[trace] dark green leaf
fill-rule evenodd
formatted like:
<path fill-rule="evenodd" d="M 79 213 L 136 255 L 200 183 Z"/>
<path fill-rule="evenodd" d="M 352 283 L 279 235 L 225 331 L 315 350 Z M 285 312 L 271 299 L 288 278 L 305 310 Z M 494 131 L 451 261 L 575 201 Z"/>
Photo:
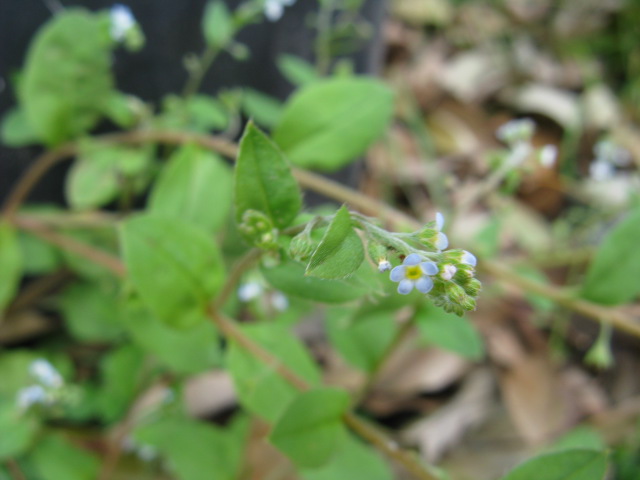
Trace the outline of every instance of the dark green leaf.
<path fill-rule="evenodd" d="M 151 423 L 139 426 L 133 434 L 134 443 L 141 445 L 148 445 L 157 449 L 166 459 L 170 469 L 179 480 L 233 480 L 239 478 L 249 424 L 244 418 L 236 419 L 230 426 L 223 429 L 210 424 L 175 416 L 161 416 Z"/>
<path fill-rule="evenodd" d="M 242 106 L 244 111 L 248 117 L 253 119 L 260 125 L 271 128 L 277 124 L 281 116 L 283 108 L 281 102 L 274 98 L 252 89 L 247 88 L 242 91 Z"/>
<path fill-rule="evenodd" d="M 126 220 L 121 229 L 121 242 L 125 261 L 131 281 L 150 310 L 161 320 L 172 326 L 188 326 L 202 321 L 204 309 L 221 286 L 224 274 L 224 267 L 217 247 L 212 238 L 192 225 L 175 219 L 171 220 L 147 214 Z"/>
<path fill-rule="evenodd" d="M 319 80 L 319 77 L 313 65 L 312 65 L 302 58 L 291 55 L 283 54 L 278 57 L 277 65 L 281 73 L 295 86 L 304 86 Z"/>
<path fill-rule="evenodd" d="M 305 275 L 305 268 L 300 264 L 290 260 L 272 268 L 263 268 L 262 271 L 266 279 L 276 288 L 287 294 L 310 300 L 327 303 L 344 303 L 359 298 L 368 292 L 368 287 L 359 282 L 357 278 L 353 277 L 347 280 L 339 280 L 310 277 Z"/>
<path fill-rule="evenodd" d="M 39 480 L 92 480 L 97 479 L 100 463 L 97 457 L 85 450 L 79 448 L 60 435 L 48 435 L 38 443 L 36 448 L 30 456 L 31 463 L 38 475 Z"/>
<path fill-rule="evenodd" d="M 68 9 L 54 16 L 38 33 L 30 46 L 19 92 L 20 103 L 25 112 L 28 122 L 41 140 L 48 144 L 55 144 L 79 136 L 95 126 L 110 97 L 113 81 L 111 71 L 111 48 L 113 44 L 108 31 L 109 25 L 98 16 L 79 9 Z"/>
<path fill-rule="evenodd" d="M 502 480 L 602 480 L 607 470 L 607 456 L 605 452 L 593 450 L 574 449 L 576 450 L 566 450 L 549 454 L 541 455 L 530 460 L 519 466 L 505 476 Z"/>
<path fill-rule="evenodd" d="M 317 277 L 331 279 L 346 278 L 355 272 L 359 267 L 364 259 L 364 249 L 360 238 L 351 226 L 351 217 L 347 208 L 343 206 L 338 211 L 330 224 L 317 248 L 313 254 L 306 270 L 307 274 Z"/>
<path fill-rule="evenodd" d="M 397 327 L 394 318 L 393 312 L 388 310 L 357 311 L 347 310 L 341 311 L 337 308 L 331 310 L 326 319 L 329 338 L 332 344 L 349 363 L 363 370 L 370 372 L 376 369 L 392 341 Z"/>
<path fill-rule="evenodd" d="M 191 223 L 209 232 L 213 232 L 219 229 L 225 222 L 231 208 L 232 196 L 232 174 L 230 168 L 216 155 L 193 145 L 189 145 L 178 150 L 164 168 L 151 193 L 149 207 L 151 212 L 168 217 L 180 219 Z"/>
<path fill-rule="evenodd" d="M 117 292 L 100 283 L 80 283 L 71 286 L 64 291 L 60 299 L 62 311 L 66 324 L 72 334 L 79 340 L 88 342 L 101 341 L 107 342 L 118 338 L 122 332 L 122 327 L 119 321 L 120 312 Z"/>
<path fill-rule="evenodd" d="M 16 292 L 21 278 L 22 270 L 22 259 L 20 246 L 14 229 L 7 221 L 0 221 L 0 313 L 9 304 Z"/>
<path fill-rule="evenodd" d="M 271 442 L 282 451 L 297 465 L 303 468 L 317 468 L 327 463 L 341 446 L 346 437 L 346 431 L 342 422 L 342 416 L 348 408 L 350 401 L 350 395 L 343 390 L 324 388 L 301 393 L 293 400 L 279 418 L 270 436 Z"/>
<path fill-rule="evenodd" d="M 640 292 L 640 284 L 637 280 L 640 276 L 640 250 L 637 243 L 640 236 L 640 208 L 629 215 L 612 229 L 605 238 L 599 248 L 595 258 L 588 269 L 581 296 L 591 301 L 607 305 L 613 305 L 625 303 L 635 298 Z"/>
<path fill-rule="evenodd" d="M 202 25 L 204 36 L 209 46 L 221 48 L 225 46 L 232 38 L 234 31 L 233 19 L 224 1 L 216 1 L 210 1 L 205 8 Z"/>
<path fill-rule="evenodd" d="M 175 329 L 158 320 L 144 308 L 132 302 L 128 307 L 126 312 L 124 326 L 128 331 L 134 343 L 150 354 L 161 364 L 173 371 L 180 374 L 196 374 L 219 365 L 221 360 L 220 346 L 217 332 L 211 322 L 205 321 L 204 317 L 197 324 L 187 328 Z"/>
<path fill-rule="evenodd" d="M 37 143 L 38 137 L 29 123 L 24 110 L 14 108 L 8 111 L 3 118 L 0 128 L 0 141 L 5 145 L 15 148 Z"/>
<path fill-rule="evenodd" d="M 439 308 L 430 306 L 421 308 L 416 312 L 419 330 L 422 338 L 429 343 L 454 352 L 464 357 L 474 360 L 478 360 L 482 358 L 484 354 L 484 345 L 482 339 L 475 328 L 466 318 L 445 312 Z"/>
<path fill-rule="evenodd" d="M 271 422 L 275 421 L 293 398 L 298 395 L 298 390 L 276 372 L 273 368 L 257 358 L 234 342 L 230 346 L 227 357 L 227 365 L 234 382 L 238 396 L 244 407 Z M 312 386 L 320 383 L 320 372 L 303 345 L 288 330 L 276 324 L 261 324 L 242 327 L 245 334 L 264 348 L 302 379 Z"/>
<path fill-rule="evenodd" d="M 22 454 L 34 442 L 38 429 L 38 424 L 36 420 L 33 416 L 21 411 L 16 407 L 15 398 L 4 400 L 0 397 L 0 432 L 4 432 L 0 437 L 0 462 L 6 459 Z"/>
<path fill-rule="evenodd" d="M 394 477 L 388 466 L 372 448 L 362 444 L 359 440 L 348 435 L 345 441 L 341 442 L 341 448 L 335 452 L 333 457 L 328 464 L 318 469 L 302 472 L 304 480 L 335 480 L 340 479 L 393 480 Z"/>
<path fill-rule="evenodd" d="M 254 210 L 265 214 L 277 228 L 283 228 L 289 225 L 297 215 L 301 207 L 301 198 L 298 185 L 291 173 L 290 168 L 278 147 L 262 132 L 261 132 L 251 121 L 247 126 L 240 143 L 238 158 L 235 170 L 235 199 L 236 219 L 239 224 L 242 220 L 243 214 L 248 210 Z"/>
<path fill-rule="evenodd" d="M 332 171 L 342 167 L 363 153 L 371 143 L 381 135 L 390 121 L 393 107 L 393 96 L 391 91 L 380 82 L 371 78 L 338 78 L 314 83 L 302 89 L 286 104 L 281 120 L 274 133 L 274 139 L 293 163 L 304 167 Z"/>

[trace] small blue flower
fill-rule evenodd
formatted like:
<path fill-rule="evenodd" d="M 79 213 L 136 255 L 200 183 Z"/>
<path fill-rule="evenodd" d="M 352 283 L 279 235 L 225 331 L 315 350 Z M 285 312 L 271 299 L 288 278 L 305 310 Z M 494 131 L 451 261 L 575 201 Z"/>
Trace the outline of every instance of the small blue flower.
<path fill-rule="evenodd" d="M 436 239 L 435 245 L 439 250 L 443 250 L 447 248 L 449 243 L 448 238 L 442 231 L 445 221 L 443 214 L 437 211 L 435 218 L 436 224 L 436 229 L 438 232 Z"/>
<path fill-rule="evenodd" d="M 48 387 L 59 388 L 64 383 L 62 378 L 58 372 L 46 359 L 39 358 L 30 363 L 29 369 L 30 372 L 39 382 Z"/>
<path fill-rule="evenodd" d="M 463 250 L 463 252 L 462 256 L 460 260 L 461 263 L 476 267 L 475 266 L 477 265 L 477 260 L 475 256 L 471 253 L 465 250 Z"/>
<path fill-rule="evenodd" d="M 421 257 L 417 253 L 412 253 L 405 258 L 403 264 L 392 269 L 390 275 L 390 279 L 395 282 L 399 282 L 397 292 L 403 295 L 409 294 L 415 287 L 421 293 L 428 293 L 433 287 L 433 282 L 429 275 L 436 275 L 439 270 L 436 263 L 429 261 L 423 262 Z"/>

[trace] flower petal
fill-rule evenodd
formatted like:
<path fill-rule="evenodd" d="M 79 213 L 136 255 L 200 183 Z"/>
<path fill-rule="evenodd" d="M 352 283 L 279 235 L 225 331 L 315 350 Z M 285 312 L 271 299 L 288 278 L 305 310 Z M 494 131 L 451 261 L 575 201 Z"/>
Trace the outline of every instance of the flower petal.
<path fill-rule="evenodd" d="M 422 293 L 426 294 L 427 293 L 433 288 L 433 282 L 431 278 L 426 276 L 424 276 L 420 278 L 420 279 L 416 281 L 415 285 L 416 289 Z"/>
<path fill-rule="evenodd" d="M 399 294 L 405 295 L 409 294 L 412 290 L 414 286 L 414 282 L 410 280 L 405 279 L 401 281 L 400 282 L 397 289 L 397 290 Z"/>
<path fill-rule="evenodd" d="M 447 235 L 445 233 L 439 232 L 437 236 L 437 241 L 436 239 L 435 245 L 439 250 L 443 250 L 447 248 L 449 244 Z"/>
<path fill-rule="evenodd" d="M 422 260 L 422 259 L 419 254 L 413 253 L 409 255 L 408 255 L 403 262 L 403 265 L 410 266 L 414 266 L 419 264 Z"/>
<path fill-rule="evenodd" d="M 473 266 L 477 266 L 477 260 L 475 256 L 471 253 L 465 250 L 464 250 L 460 261 L 465 264 Z"/>
<path fill-rule="evenodd" d="M 434 262 L 428 261 L 430 262 L 422 262 L 420 265 L 422 272 L 426 275 L 435 275 L 439 270 L 437 264 Z"/>
<path fill-rule="evenodd" d="M 403 264 L 392 269 L 390 273 L 390 280 L 396 282 L 398 282 L 404 279 L 405 279 L 405 272 L 406 268 Z"/>
<path fill-rule="evenodd" d="M 441 212 L 437 212 L 435 216 L 436 228 L 439 231 L 441 231 L 444 225 L 445 221 L 444 216 Z"/>

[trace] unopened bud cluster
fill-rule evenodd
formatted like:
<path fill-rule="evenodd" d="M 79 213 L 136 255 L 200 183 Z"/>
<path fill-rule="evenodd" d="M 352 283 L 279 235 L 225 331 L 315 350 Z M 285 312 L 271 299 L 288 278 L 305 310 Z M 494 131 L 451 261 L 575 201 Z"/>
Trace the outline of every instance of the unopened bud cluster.
<path fill-rule="evenodd" d="M 239 230 L 248 241 L 255 246 L 262 249 L 270 249 L 277 248 L 278 231 L 274 226 L 270 218 L 262 212 L 255 210 L 246 210 L 242 216 L 242 220 L 239 226 Z"/>

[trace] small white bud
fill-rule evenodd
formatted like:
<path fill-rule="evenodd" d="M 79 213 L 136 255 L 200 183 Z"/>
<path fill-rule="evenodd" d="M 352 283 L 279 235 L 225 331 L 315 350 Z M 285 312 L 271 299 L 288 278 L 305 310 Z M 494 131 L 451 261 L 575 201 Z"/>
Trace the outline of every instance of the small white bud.
<path fill-rule="evenodd" d="M 378 270 L 381 274 L 382 273 L 391 269 L 392 267 L 391 263 L 386 259 L 383 259 L 379 261 L 378 266 Z"/>
<path fill-rule="evenodd" d="M 36 379 L 46 386 L 56 388 L 61 387 L 63 383 L 63 379 L 54 367 L 45 359 L 36 359 L 30 364 L 29 371 Z"/>
<path fill-rule="evenodd" d="M 454 265 L 448 264 L 443 266 L 443 269 L 441 273 L 440 272 L 440 277 L 444 280 L 448 281 L 451 280 L 457 271 L 457 269 Z"/>
<path fill-rule="evenodd" d="M 546 168 L 551 168 L 555 165 L 558 151 L 555 145 L 548 144 L 544 146 L 539 150 L 538 159 L 541 165 Z"/>

